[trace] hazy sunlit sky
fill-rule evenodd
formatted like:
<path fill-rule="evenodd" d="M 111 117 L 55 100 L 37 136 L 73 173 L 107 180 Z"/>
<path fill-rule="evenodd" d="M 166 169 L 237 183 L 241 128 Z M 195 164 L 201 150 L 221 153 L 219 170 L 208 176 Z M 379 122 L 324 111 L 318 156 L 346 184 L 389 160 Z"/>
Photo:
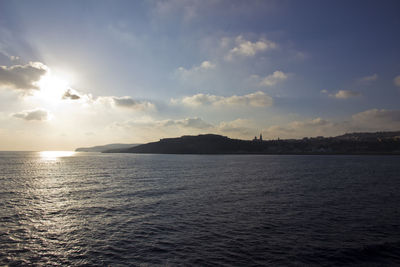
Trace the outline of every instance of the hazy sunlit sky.
<path fill-rule="evenodd" d="M 228 0 L 196 1 L 175 0 L 165 1 L 0 1 L 0 150 L 69 150 L 77 147 L 116 143 L 139 143 L 188 134 L 214 133 L 236 138 L 251 139 L 262 132 L 264 138 L 300 138 L 306 136 L 332 136 L 355 131 L 400 130 L 400 1 L 232 1 Z"/>

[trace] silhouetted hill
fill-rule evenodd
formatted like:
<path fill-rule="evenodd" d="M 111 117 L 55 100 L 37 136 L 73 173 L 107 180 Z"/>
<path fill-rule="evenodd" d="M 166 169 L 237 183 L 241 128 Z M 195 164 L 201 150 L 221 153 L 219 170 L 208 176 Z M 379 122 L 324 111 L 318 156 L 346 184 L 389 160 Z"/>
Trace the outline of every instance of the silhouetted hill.
<path fill-rule="evenodd" d="M 400 139 L 400 131 L 395 131 L 391 132 L 377 132 L 373 133 L 369 132 L 347 133 L 343 135 L 335 137 L 336 139 L 345 140 L 366 141 L 382 140 L 387 139 L 391 139 L 395 138 Z"/>
<path fill-rule="evenodd" d="M 88 147 L 77 148 L 75 151 L 78 152 L 102 152 L 107 150 L 116 149 L 130 148 L 139 145 L 137 144 L 121 144 L 118 143 L 114 144 L 110 144 L 98 146 Z"/>
<path fill-rule="evenodd" d="M 381 132 L 379 133 L 355 133 L 342 135 L 342 136 L 326 138 L 322 137 L 284 140 L 269 140 L 265 141 L 255 140 L 251 141 L 245 140 L 231 139 L 225 136 L 210 134 L 194 136 L 184 136 L 177 138 L 166 138 L 159 141 L 141 145 L 135 147 L 109 150 L 103 152 L 110 153 L 147 153 L 170 154 L 400 154 L 400 132 Z"/>

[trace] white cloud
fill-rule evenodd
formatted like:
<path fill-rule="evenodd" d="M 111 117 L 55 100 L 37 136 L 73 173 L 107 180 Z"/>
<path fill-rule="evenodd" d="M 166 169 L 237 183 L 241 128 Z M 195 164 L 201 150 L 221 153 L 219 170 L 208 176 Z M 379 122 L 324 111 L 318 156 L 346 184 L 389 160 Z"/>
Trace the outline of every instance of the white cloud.
<path fill-rule="evenodd" d="M 116 97 L 118 96 L 100 96 L 95 98 L 90 94 L 85 94 L 70 88 L 66 90 L 62 98 L 64 100 L 70 100 L 81 103 L 85 105 L 92 106 L 112 108 L 123 108 L 132 110 L 143 111 L 155 110 L 156 106 L 152 103 L 148 101 L 144 101 L 132 99 L 130 96 Z"/>
<path fill-rule="evenodd" d="M 278 137 L 283 138 L 296 138 L 322 136 L 335 136 L 343 134 L 347 132 L 364 132 L 387 131 L 393 131 L 400 130 L 400 110 L 371 109 L 354 114 L 348 118 L 337 121 L 319 118 L 302 120 L 303 121 L 295 121 L 282 125 L 273 125 L 263 130 L 265 137 L 273 139 Z"/>
<path fill-rule="evenodd" d="M 178 120 L 170 120 L 162 121 L 161 123 L 162 125 L 167 127 L 170 126 L 178 126 L 192 128 L 200 129 L 204 129 L 212 127 L 212 125 L 206 122 L 200 118 L 194 117 L 196 118 L 189 118 Z"/>
<path fill-rule="evenodd" d="M 280 82 L 284 81 L 288 78 L 288 74 L 278 70 L 279 71 L 275 71 L 271 74 L 267 76 L 262 79 L 259 85 L 262 86 L 267 86 L 265 87 L 273 86 Z"/>
<path fill-rule="evenodd" d="M 335 136 L 350 132 L 375 131 L 387 131 L 400 129 L 400 110 L 387 110 L 371 109 L 353 115 L 342 120 L 334 120 L 317 117 L 312 119 L 297 120 L 285 124 L 266 127 L 261 131 L 265 139 L 288 138 L 296 138 L 322 136 Z M 252 139 L 252 136 L 260 134 L 260 124 L 250 120 L 241 118 L 231 121 L 222 121 L 214 125 L 196 117 L 194 118 L 157 120 L 147 117 L 141 119 L 128 121 L 121 123 L 116 123 L 115 126 L 130 129 L 145 134 L 157 136 L 157 138 L 178 136 L 185 134 L 216 133 L 229 136 L 233 138 Z"/>
<path fill-rule="evenodd" d="M 334 129 L 334 124 L 327 120 L 318 117 L 314 119 L 309 119 L 301 121 L 293 121 L 285 125 L 274 125 L 269 127 L 263 131 L 265 135 L 271 138 L 277 137 L 290 138 L 299 138 L 308 136 L 327 135 L 325 134 L 331 135 L 336 133 L 330 133 L 330 130 Z"/>
<path fill-rule="evenodd" d="M 335 94 L 331 94 L 328 96 L 333 97 L 339 99 L 346 99 L 354 97 L 361 96 L 361 93 L 355 91 L 347 90 L 340 90 Z"/>
<path fill-rule="evenodd" d="M 324 89 L 319 92 L 326 94 L 328 93 L 328 90 Z"/>
<path fill-rule="evenodd" d="M 151 140 L 168 137 L 175 137 L 188 134 L 193 135 L 211 133 L 226 135 L 233 138 L 251 139 L 259 131 L 255 129 L 252 121 L 244 119 L 238 119 L 231 121 L 222 121 L 215 125 L 207 122 L 200 118 L 196 117 L 192 118 L 176 119 L 156 120 L 150 117 L 144 117 L 136 119 L 115 123 L 110 127 L 130 132 L 133 131 L 137 135 L 145 137 Z"/>
<path fill-rule="evenodd" d="M 216 68 L 216 65 L 213 63 L 209 61 L 203 61 L 200 65 L 196 66 L 193 66 L 193 67 L 189 69 L 185 69 L 184 67 L 179 67 L 176 72 L 182 79 L 187 79 L 192 77 L 193 75 L 206 72 L 212 70 Z"/>
<path fill-rule="evenodd" d="M 393 80 L 395 85 L 400 87 L 400 75 L 397 76 L 393 79 L 395 80 Z"/>
<path fill-rule="evenodd" d="M 163 129 L 168 128 L 182 128 L 203 129 L 207 129 L 213 127 L 212 125 L 197 117 L 192 118 L 176 119 L 156 120 L 150 117 L 144 117 L 139 119 L 129 120 L 124 122 L 120 122 L 114 123 L 114 127 L 132 128 L 139 129 L 151 129 L 156 132 Z"/>
<path fill-rule="evenodd" d="M 271 106 L 273 103 L 273 99 L 269 96 L 263 92 L 259 91 L 257 92 L 241 96 L 234 95 L 229 97 L 226 97 L 200 93 L 192 96 L 187 96 L 180 99 L 173 99 L 170 101 L 174 104 L 181 103 L 186 106 L 196 107 L 209 105 L 216 106 L 245 106 L 262 107 Z"/>
<path fill-rule="evenodd" d="M 13 55 L 9 56 L 9 57 L 11 61 L 16 61 L 20 60 L 20 57 L 18 56 L 14 56 Z"/>
<path fill-rule="evenodd" d="M 294 121 L 289 123 L 285 125 L 273 125 L 267 128 L 262 131 L 265 138 L 273 139 L 280 138 L 297 138 L 308 137 L 321 136 L 329 136 L 341 134 L 343 130 L 339 127 L 335 127 L 335 123 L 318 117 L 314 119 L 309 119 L 301 121 Z"/>
<path fill-rule="evenodd" d="M 368 76 L 363 77 L 359 79 L 359 82 L 364 83 L 369 83 L 377 80 L 378 78 L 378 74 L 375 73 L 375 74 Z"/>
<path fill-rule="evenodd" d="M 232 60 L 235 56 L 250 57 L 254 56 L 255 55 L 260 52 L 263 52 L 269 50 L 275 49 L 279 46 L 277 44 L 273 42 L 266 39 L 259 39 L 258 41 L 254 42 L 249 41 L 244 39 L 243 36 L 240 35 L 236 37 L 235 42 L 236 46 L 232 48 L 229 52 L 225 57 L 226 60 Z M 227 44 L 227 40 L 225 37 L 221 42 L 221 43 L 226 45 Z"/>
<path fill-rule="evenodd" d="M 219 123 L 217 127 L 217 132 L 218 132 L 229 135 L 230 136 L 232 135 L 236 137 L 241 137 L 245 139 L 250 139 L 255 134 L 257 134 L 257 130 L 255 128 L 251 120 L 243 119 L 240 118 L 235 120 L 226 122 L 224 121 Z"/>
<path fill-rule="evenodd" d="M 40 121 L 44 121 L 49 119 L 50 115 L 48 111 L 44 109 L 35 109 L 33 110 L 27 110 L 12 114 L 13 117 L 23 119 L 29 121 L 35 120 Z"/>
<path fill-rule="evenodd" d="M 372 128 L 384 130 L 385 129 L 400 130 L 400 110 L 394 110 L 376 109 L 372 109 L 366 111 L 355 114 L 352 116 L 352 120 L 358 124 L 356 125 Z"/>
<path fill-rule="evenodd" d="M 305 121 L 296 121 L 292 122 L 289 124 L 291 128 L 296 129 L 306 128 L 313 127 L 319 127 L 329 125 L 329 123 L 328 121 L 318 117 L 314 119 Z"/>
<path fill-rule="evenodd" d="M 214 64 L 209 61 L 203 61 L 200 66 L 201 69 L 213 69 L 215 68 L 215 64 Z"/>
<path fill-rule="evenodd" d="M 15 65 L 10 67 L 4 66 L 0 66 L 0 86 L 10 87 L 16 89 L 27 90 L 34 89 L 38 90 L 39 89 L 36 83 L 40 80 L 41 77 L 47 73 L 48 69 L 43 63 L 37 62 L 31 62 L 25 65 Z"/>

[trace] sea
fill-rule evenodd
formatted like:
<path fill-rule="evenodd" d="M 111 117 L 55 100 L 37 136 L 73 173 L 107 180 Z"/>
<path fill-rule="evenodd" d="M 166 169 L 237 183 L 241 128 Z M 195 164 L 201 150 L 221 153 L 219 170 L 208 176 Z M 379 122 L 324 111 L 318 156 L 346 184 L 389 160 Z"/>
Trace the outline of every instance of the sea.
<path fill-rule="evenodd" d="M 294 155 L 177 155 L 76 153 L 67 152 L 0 152 L 0 266 L 396 266 L 400 266 L 400 156 Z"/>

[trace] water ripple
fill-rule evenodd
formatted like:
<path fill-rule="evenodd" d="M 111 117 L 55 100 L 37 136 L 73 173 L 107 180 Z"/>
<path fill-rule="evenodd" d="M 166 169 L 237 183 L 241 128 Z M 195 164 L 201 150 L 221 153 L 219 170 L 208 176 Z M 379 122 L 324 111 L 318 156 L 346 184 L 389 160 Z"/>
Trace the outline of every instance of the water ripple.
<path fill-rule="evenodd" d="M 37 152 L 0 152 L 0 265 L 19 266 L 252 266 L 271 265 L 275 266 L 400 265 L 400 156 L 259 156 L 131 155 L 79 153 L 65 157 L 43 160 Z"/>

